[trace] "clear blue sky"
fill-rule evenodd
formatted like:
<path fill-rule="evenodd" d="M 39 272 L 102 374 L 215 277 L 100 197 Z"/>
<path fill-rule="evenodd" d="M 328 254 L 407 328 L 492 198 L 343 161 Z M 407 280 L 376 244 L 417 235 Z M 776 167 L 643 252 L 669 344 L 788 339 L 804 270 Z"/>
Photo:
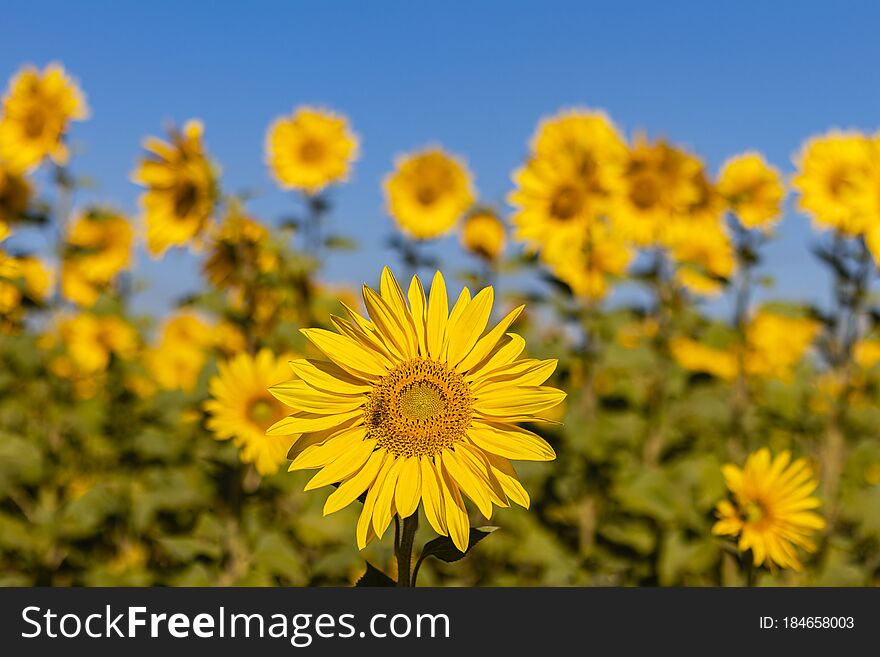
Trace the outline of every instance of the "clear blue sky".
<path fill-rule="evenodd" d="M 48 2 L 6 1 L 0 21 L 0 77 L 8 79 L 22 63 L 60 60 L 81 82 L 92 110 L 91 121 L 75 126 L 74 140 L 84 146 L 74 168 L 99 180 L 101 186 L 78 200 L 106 200 L 134 213 L 138 189 L 128 181 L 143 135 L 160 133 L 163 123 L 197 117 L 205 121 L 207 147 L 222 166 L 226 190 L 259 189 L 260 197 L 249 207 L 267 221 L 290 212 L 290 198 L 274 188 L 263 164 L 264 133 L 272 119 L 301 103 L 319 103 L 347 113 L 362 139 L 362 155 L 350 184 L 336 191 L 335 225 L 361 240 L 361 252 L 336 256 L 328 265 L 327 279 L 358 281 L 388 259 L 382 245 L 392 226 L 383 211 L 380 182 L 396 154 L 436 141 L 468 159 L 483 199 L 502 201 L 537 120 L 567 104 L 605 108 L 627 133 L 640 129 L 691 147 L 716 171 L 727 156 L 755 147 L 789 174 L 792 156 L 804 138 L 833 126 L 876 130 L 880 121 L 880 39 L 880 4 L 869 2 L 515 2 L 291 2 Z M 773 296 L 823 300 L 828 288 L 824 273 L 806 250 L 813 237 L 807 221 L 790 210 L 768 255 L 777 283 Z M 194 259 L 180 252 L 157 264 L 140 255 L 140 270 L 157 281 L 140 299 L 141 307 L 161 307 L 196 284 Z"/>

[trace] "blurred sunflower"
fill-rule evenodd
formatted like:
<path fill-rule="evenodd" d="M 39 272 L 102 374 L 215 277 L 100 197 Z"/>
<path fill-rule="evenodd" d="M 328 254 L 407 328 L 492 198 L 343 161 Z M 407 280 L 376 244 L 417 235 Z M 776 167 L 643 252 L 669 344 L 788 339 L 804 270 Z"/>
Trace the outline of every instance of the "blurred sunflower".
<path fill-rule="evenodd" d="M 614 184 L 614 180 L 625 163 L 627 155 L 627 148 L 616 127 L 604 112 L 585 109 L 565 109 L 553 116 L 541 121 L 531 143 L 532 152 L 535 157 L 553 157 L 561 153 L 567 153 L 581 161 L 582 174 L 593 182 L 589 185 L 598 191 L 606 190 Z"/>
<path fill-rule="evenodd" d="M 673 220 L 700 201 L 702 165 L 697 158 L 662 141 L 651 144 L 639 136 L 630 152 L 628 161 L 625 167 L 619 192 L 614 197 L 610 214 L 613 229 L 625 239 L 640 247 L 654 246 L 663 241 Z"/>
<path fill-rule="evenodd" d="M 69 154 L 63 139 L 70 120 L 85 120 L 88 116 L 88 109 L 82 94 L 75 81 L 71 79 L 59 64 L 49 64 L 42 72 L 31 66 L 26 66 L 11 80 L 7 93 L 3 99 L 2 115 L 0 115 L 0 158 L 14 168 L 28 170 L 35 168 L 48 156 L 58 165 L 66 164 Z"/>
<path fill-rule="evenodd" d="M 268 166 L 279 184 L 283 188 L 303 190 L 310 195 L 317 194 L 330 184 L 347 180 L 351 164 L 358 156 L 358 137 L 352 132 L 345 116 L 321 109 L 308 107 L 299 107 L 289 116 L 279 118 L 270 126 L 266 140 L 266 154 Z"/>
<path fill-rule="evenodd" d="M 70 225 L 65 240 L 65 251 L 62 263 L 62 295 L 68 300 L 81 306 L 90 307 L 96 302 L 101 291 L 109 286 L 119 273 L 129 268 L 134 237 L 134 231 L 127 218 L 113 211 L 94 209 L 77 216 Z"/>
<path fill-rule="evenodd" d="M 787 450 L 771 459 L 770 450 L 763 448 L 748 457 L 742 469 L 732 464 L 723 465 L 722 472 L 734 499 L 720 501 L 715 509 L 719 518 L 711 531 L 717 535 L 738 537 L 739 551 L 751 550 L 754 565 L 777 566 L 799 571 L 803 568 L 796 552 L 797 547 L 813 553 L 816 548 L 811 535 L 825 527 L 825 522 L 814 510 L 820 506 L 819 499 L 812 495 L 818 484 L 811 467 L 803 457 L 791 463 L 791 455 Z"/>
<path fill-rule="evenodd" d="M 755 152 L 747 152 L 727 160 L 722 167 L 718 184 L 719 190 L 741 225 L 746 229 L 767 228 L 777 220 L 782 212 L 782 202 L 785 196 L 785 190 L 779 171 L 767 163 L 762 154 Z"/>
<path fill-rule="evenodd" d="M 324 506 L 325 515 L 341 509 L 367 492 L 357 529 L 357 544 L 362 549 L 375 536 L 382 537 L 393 516 L 407 517 L 416 512 L 421 500 L 429 523 L 439 534 L 449 535 L 460 550 L 468 548 L 470 524 L 462 493 L 473 501 L 485 517 L 491 517 L 493 504 L 506 508 L 511 500 L 527 508 L 529 499 L 508 459 L 545 461 L 555 458 L 554 450 L 538 435 L 517 426 L 515 422 L 539 422 L 541 413 L 561 402 L 566 393 L 542 385 L 555 369 L 556 360 L 519 359 L 525 340 L 506 331 L 523 309 L 514 309 L 496 326 L 484 334 L 493 302 L 493 289 L 489 286 L 472 298 L 465 287 L 450 313 L 444 279 L 437 271 L 428 298 L 418 278 L 414 276 L 406 296 L 389 270 L 383 269 L 379 294 L 364 285 L 363 294 L 370 320 L 346 308 L 351 319 L 332 318 L 336 332 L 304 328 L 301 333 L 330 360 L 292 360 L 295 379 L 269 388 L 273 395 L 296 411 L 270 428 L 267 434 L 294 436 L 290 470 L 320 469 L 306 486 L 306 491 L 341 481 Z"/>
<path fill-rule="evenodd" d="M 493 211 L 485 209 L 480 209 L 467 216 L 463 223 L 460 234 L 461 245 L 469 252 L 489 262 L 497 261 L 504 251 L 506 240 L 506 232 L 503 220 Z"/>
<path fill-rule="evenodd" d="M 132 175 L 132 181 L 148 188 L 141 198 L 141 204 L 145 214 L 147 249 L 153 257 L 161 256 L 169 247 L 185 245 L 200 236 L 211 220 L 218 192 L 216 171 L 207 157 L 202 144 L 203 127 L 199 121 L 191 120 L 185 124 L 182 133 L 173 128 L 169 130 L 170 143 L 152 137 L 145 139 L 144 148 L 149 152 Z"/>
<path fill-rule="evenodd" d="M 683 224 L 671 226 L 667 238 L 672 257 L 677 264 L 676 279 L 693 293 L 706 296 L 718 295 L 723 289 L 724 281 L 731 278 L 736 266 L 734 247 L 727 231 L 720 221 L 695 227 Z"/>
<path fill-rule="evenodd" d="M 689 338 L 679 337 L 672 337 L 669 342 L 670 353 L 674 359 L 683 369 L 693 372 L 702 372 L 726 381 L 732 381 L 737 377 L 738 367 L 736 353 L 728 349 L 718 349 Z"/>
<path fill-rule="evenodd" d="M 204 273 L 211 284 L 224 289 L 251 281 L 257 274 L 271 272 L 277 270 L 279 262 L 278 254 L 269 249 L 269 231 L 265 226 L 245 215 L 241 208 L 233 207 L 224 219 L 221 225 L 212 234 L 208 249 L 208 256 L 203 266 Z"/>
<path fill-rule="evenodd" d="M 795 365 L 802 359 L 820 331 L 820 324 L 814 320 L 802 317 L 788 317 L 762 309 L 757 312 L 746 327 L 746 343 L 747 349 L 745 362 L 746 372 L 751 376 L 774 378 L 788 380 L 791 376 Z"/>
<path fill-rule="evenodd" d="M 180 311 L 165 322 L 158 343 L 146 351 L 144 358 L 145 364 L 153 379 L 160 388 L 167 390 L 179 389 L 189 391 L 195 388 L 198 378 L 207 359 L 207 351 L 215 342 L 216 337 L 210 325 L 193 312 L 187 311 Z"/>
<path fill-rule="evenodd" d="M 872 152 L 871 143 L 863 134 L 832 131 L 822 136 L 815 137 L 807 141 L 796 159 L 797 173 L 791 182 L 799 193 L 798 208 L 811 216 L 816 226 L 820 228 L 831 228 L 850 236 L 855 236 L 867 229 L 870 218 L 864 212 L 864 208 L 870 205 L 871 195 L 877 193 L 871 184 Z"/>
<path fill-rule="evenodd" d="M 59 343 L 65 347 L 66 358 L 62 360 L 64 370 L 70 378 L 80 376 L 97 374 L 106 370 L 113 355 L 126 360 L 133 358 L 137 354 L 138 338 L 136 330 L 125 320 L 115 315 L 98 315 L 90 313 L 80 313 L 72 316 L 65 316 L 59 319 L 55 331 L 44 336 L 41 343 L 44 348 L 50 348 Z"/>
<path fill-rule="evenodd" d="M 415 239 L 431 239 L 442 235 L 450 230 L 473 203 L 474 195 L 472 175 L 464 163 L 436 146 L 397 159 L 395 171 L 388 175 L 384 182 L 384 189 L 389 212 L 404 233 Z"/>
<path fill-rule="evenodd" d="M 289 378 L 290 371 L 284 358 L 275 358 L 269 350 L 263 349 L 255 357 L 242 352 L 227 362 L 218 364 L 219 373 L 209 381 L 209 390 L 212 398 L 205 403 L 204 408 L 210 416 L 206 424 L 217 440 L 231 439 L 239 449 L 242 462 L 253 463 L 260 475 L 267 476 L 275 473 L 286 459 L 292 440 L 289 436 L 266 436 L 266 429 L 287 415 L 287 409 L 267 391 L 269 387 Z"/>
<path fill-rule="evenodd" d="M 0 161 L 0 223 L 14 223 L 21 218 L 27 209 L 33 192 L 32 186 L 25 176 Z"/>

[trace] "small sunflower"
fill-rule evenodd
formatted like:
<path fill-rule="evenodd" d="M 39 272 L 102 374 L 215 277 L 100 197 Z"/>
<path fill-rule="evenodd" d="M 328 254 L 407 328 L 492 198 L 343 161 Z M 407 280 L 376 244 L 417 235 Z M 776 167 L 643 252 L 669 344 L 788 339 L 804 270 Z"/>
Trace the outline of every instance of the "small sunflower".
<path fill-rule="evenodd" d="M 811 467 L 803 457 L 791 463 L 791 454 L 786 450 L 772 459 L 769 449 L 763 448 L 749 456 L 743 468 L 728 463 L 722 470 L 733 499 L 719 502 L 716 511 L 719 518 L 711 531 L 717 535 L 738 537 L 738 546 L 741 551 L 751 550 L 754 564 L 801 570 L 802 566 L 796 551 L 798 546 L 808 552 L 816 551 L 811 535 L 825 527 L 825 522 L 815 511 L 821 503 L 813 494 L 818 484 Z"/>
<path fill-rule="evenodd" d="M 22 217 L 27 209 L 33 193 L 32 186 L 24 175 L 0 161 L 0 223 L 14 223 Z"/>
<path fill-rule="evenodd" d="M 80 215 L 71 223 L 66 238 L 66 247 L 62 265 L 62 294 L 66 299 L 83 306 L 93 306 L 101 291 L 110 285 L 116 276 L 130 266 L 134 234 L 133 228 L 127 218 L 113 211 L 94 209 Z"/>
<path fill-rule="evenodd" d="M 209 381 L 209 388 L 212 398 L 205 403 L 205 409 L 210 416 L 206 424 L 218 440 L 232 439 L 235 446 L 239 448 L 242 462 L 253 463 L 260 475 L 267 476 L 275 473 L 286 459 L 292 440 L 286 436 L 266 436 L 266 429 L 287 415 L 287 409 L 267 391 L 269 387 L 290 377 L 287 359 L 275 358 L 269 350 L 263 349 L 255 357 L 243 352 L 228 361 L 219 365 L 219 373 Z"/>
<path fill-rule="evenodd" d="M 145 139 L 144 146 L 149 153 L 141 162 L 132 177 L 134 182 L 146 186 L 148 190 L 141 196 L 141 204 L 145 215 L 147 230 L 147 246 L 151 256 L 158 257 L 171 247 L 185 245 L 200 236 L 211 220 L 217 195 L 216 172 L 207 157 L 202 142 L 203 127 L 199 121 L 191 120 L 185 124 L 182 133 L 173 128 L 169 131 L 171 143 L 155 138 Z"/>
<path fill-rule="evenodd" d="M 405 295 L 388 268 L 383 269 L 379 294 L 364 285 L 363 294 L 369 320 L 346 307 L 349 318 L 332 317 L 336 332 L 304 328 L 301 333 L 330 360 L 297 359 L 291 362 L 295 378 L 270 388 L 273 395 L 296 411 L 268 429 L 269 436 L 293 436 L 290 470 L 319 469 L 305 488 L 309 490 L 341 481 L 324 506 L 325 516 L 346 506 L 367 492 L 356 533 L 360 549 L 376 536 L 381 538 L 395 514 L 405 518 L 416 512 L 421 501 L 430 525 L 440 534 L 449 536 L 461 551 L 468 547 L 470 521 L 462 496 L 470 498 L 487 519 L 494 505 L 505 507 L 512 501 L 527 508 L 530 498 L 518 480 L 509 459 L 545 461 L 555 458 L 555 451 L 537 434 L 517 426 L 516 422 L 541 422 L 540 415 L 563 400 L 565 393 L 543 384 L 555 369 L 556 361 L 519 358 L 525 344 L 522 338 L 506 331 L 523 309 L 516 308 L 491 330 L 486 331 L 494 294 L 489 286 L 473 297 L 465 287 L 450 313 L 444 277 L 437 271 L 428 297 L 416 276 Z"/>
<path fill-rule="evenodd" d="M 245 215 L 241 208 L 233 207 L 212 235 L 208 247 L 208 256 L 202 268 L 211 285 L 223 288 L 230 288 L 253 280 L 256 275 L 275 271 L 279 265 L 278 255 L 268 248 L 270 235 L 268 229 L 257 221 Z"/>
<path fill-rule="evenodd" d="M 85 120 L 88 116 L 88 109 L 82 94 L 75 81 L 71 79 L 59 64 L 49 64 L 42 72 L 31 66 L 24 67 L 11 81 L 6 95 L 3 99 L 2 115 L 0 119 L 0 158 L 15 168 L 29 170 L 36 168 L 47 156 L 60 165 L 66 164 L 69 154 L 64 138 L 70 120 Z"/>
<path fill-rule="evenodd" d="M 347 180 L 351 164 L 358 156 L 358 137 L 351 130 L 346 117 L 323 109 L 308 107 L 299 107 L 289 116 L 279 118 L 270 126 L 266 139 L 266 154 L 268 166 L 279 184 L 284 188 L 302 190 L 311 195 L 317 194 L 330 184 Z"/>
<path fill-rule="evenodd" d="M 782 202 L 785 197 L 785 190 L 779 171 L 768 164 L 762 154 L 755 152 L 747 152 L 730 159 L 722 167 L 718 184 L 719 190 L 740 223 L 745 229 L 767 228 L 777 220 L 782 212 Z"/>
<path fill-rule="evenodd" d="M 397 159 L 395 171 L 384 180 L 384 189 L 389 212 L 403 232 L 416 239 L 429 239 L 441 236 L 450 230 L 473 203 L 474 195 L 472 175 L 463 162 L 438 147 L 431 147 L 422 151 Z"/>
<path fill-rule="evenodd" d="M 469 252 L 489 262 L 497 261 L 504 251 L 506 240 L 506 232 L 504 223 L 498 215 L 489 210 L 477 210 L 468 216 L 464 221 L 461 229 L 460 238 L 461 245 Z"/>
<path fill-rule="evenodd" d="M 822 136 L 813 138 L 806 142 L 796 160 L 798 171 L 791 182 L 799 193 L 798 208 L 810 215 L 818 228 L 831 228 L 850 236 L 860 235 L 868 226 L 868 218 L 863 209 L 867 205 L 865 197 L 877 192 L 871 186 L 872 152 L 871 143 L 863 134 L 851 132 L 832 131 Z"/>
<path fill-rule="evenodd" d="M 672 225 L 667 239 L 672 257 L 678 266 L 676 276 L 679 282 L 696 294 L 711 296 L 717 295 L 722 291 L 724 281 L 730 279 L 736 267 L 734 246 L 728 232 L 720 221 L 696 226 Z"/>

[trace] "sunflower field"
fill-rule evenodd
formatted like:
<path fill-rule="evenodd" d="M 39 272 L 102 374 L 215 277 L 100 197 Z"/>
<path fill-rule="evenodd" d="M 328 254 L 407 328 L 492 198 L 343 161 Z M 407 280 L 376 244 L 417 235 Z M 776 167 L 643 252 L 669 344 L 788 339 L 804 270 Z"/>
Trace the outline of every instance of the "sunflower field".
<path fill-rule="evenodd" d="M 873 586 L 880 581 L 880 306 L 871 288 L 880 258 L 880 136 L 838 129 L 803 137 L 790 176 L 756 150 L 734 154 L 715 172 L 691 149 L 630 129 L 596 107 L 549 108 L 523 143 L 504 204 L 481 199 L 466 157 L 435 142 L 396 157 L 381 183 L 393 260 L 373 262 L 359 280 L 327 282 L 325 259 L 354 257 L 359 245 L 330 226 L 336 195 L 356 170 L 364 142 L 354 115 L 320 106 L 297 105 L 268 125 L 263 148 L 267 175 L 291 200 L 287 216 L 257 217 L 210 152 L 210 127 L 195 119 L 156 129 L 131 156 L 130 181 L 141 189 L 139 212 L 130 215 L 112 203 L 84 204 L 81 192 L 91 184 L 70 144 L 79 124 L 90 119 L 87 85 L 57 63 L 40 68 L 23 64 L 5 86 L 0 109 L 0 584 L 8 586 L 308 586 L 337 585 L 506 586 Z M 814 255 L 831 285 L 831 310 L 772 298 L 772 282 L 764 256 L 789 199 L 815 230 Z M 147 284 L 135 254 L 160 262 L 173 250 L 198 263 L 202 286 L 165 315 L 137 310 L 131 298 Z M 459 238 L 455 259 L 436 240 L 452 233 Z"/>

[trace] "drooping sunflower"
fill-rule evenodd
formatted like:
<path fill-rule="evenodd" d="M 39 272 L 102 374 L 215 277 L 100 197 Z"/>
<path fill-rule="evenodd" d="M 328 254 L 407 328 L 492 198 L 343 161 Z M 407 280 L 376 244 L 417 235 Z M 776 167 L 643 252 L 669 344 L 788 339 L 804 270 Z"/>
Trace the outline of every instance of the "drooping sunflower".
<path fill-rule="evenodd" d="M 65 298 L 80 305 L 90 307 L 95 303 L 101 291 L 110 285 L 116 276 L 130 266 L 134 232 L 129 220 L 118 212 L 94 209 L 77 216 L 71 224 L 65 239 L 66 247 L 62 265 L 62 293 Z"/>
<path fill-rule="evenodd" d="M 311 195 L 317 194 L 330 184 L 347 180 L 351 164 L 358 156 L 358 137 L 351 130 L 346 117 L 323 109 L 308 107 L 299 107 L 289 116 L 279 118 L 270 126 L 266 139 L 266 150 L 267 164 L 279 184 L 285 188 L 302 190 Z"/>
<path fill-rule="evenodd" d="M 430 147 L 419 152 L 399 158 L 396 162 L 395 171 L 388 175 L 383 183 L 389 213 L 404 233 L 416 239 L 429 239 L 441 236 L 451 230 L 474 201 L 473 178 L 465 163 L 438 147 Z"/>
<path fill-rule="evenodd" d="M 473 297 L 465 287 L 450 313 L 444 276 L 436 272 L 428 297 L 416 276 L 405 295 L 388 268 L 383 269 L 379 294 L 364 285 L 363 294 L 369 320 L 346 307 L 349 318 L 332 317 L 336 332 L 319 329 L 302 329 L 304 336 L 330 360 L 297 359 L 291 362 L 295 378 L 270 388 L 273 395 L 296 411 L 269 428 L 268 435 L 293 436 L 290 470 L 319 469 L 305 488 L 309 490 L 341 481 L 324 506 L 325 516 L 347 506 L 367 491 L 357 530 L 357 544 L 361 549 L 376 536 L 381 538 L 395 514 L 405 518 L 416 512 L 421 501 L 430 525 L 464 551 L 468 545 L 470 524 L 463 496 L 470 498 L 485 517 L 491 517 L 493 504 L 506 508 L 511 500 L 527 508 L 529 499 L 509 459 L 546 461 L 556 457 L 552 448 L 543 438 L 515 423 L 541 421 L 540 414 L 558 404 L 566 394 L 543 384 L 555 369 L 556 361 L 519 358 L 525 345 L 522 338 L 506 331 L 523 309 L 517 308 L 486 332 L 494 291 L 488 286 Z"/>
<path fill-rule="evenodd" d="M 802 567 L 796 548 L 801 548 L 808 552 L 816 551 L 812 535 L 825 527 L 825 522 L 815 511 L 821 503 L 813 494 L 818 484 L 810 466 L 804 458 L 791 462 L 791 452 L 784 451 L 772 459 L 769 449 L 762 448 L 748 457 L 743 468 L 730 464 L 723 466 L 723 474 L 734 499 L 719 502 L 715 511 L 719 518 L 711 531 L 717 535 L 738 537 L 738 546 L 741 551 L 751 550 L 754 564 L 758 566 L 765 564 L 800 571 Z"/>
<path fill-rule="evenodd" d="M 0 161 L 0 223 L 14 223 L 21 218 L 27 209 L 33 192 L 31 184 L 24 175 Z"/>
<path fill-rule="evenodd" d="M 799 193 L 798 208 L 810 215 L 817 227 L 834 229 L 846 235 L 855 236 L 866 230 L 870 218 L 863 211 L 868 204 L 864 197 L 871 194 L 872 146 L 869 139 L 860 133 L 833 131 L 807 141 L 796 159 L 797 173 L 791 181 Z"/>
<path fill-rule="evenodd" d="M 0 119 L 0 158 L 14 168 L 28 170 L 35 168 L 48 156 L 59 165 L 66 164 L 69 154 L 64 138 L 70 120 L 85 120 L 88 116 L 88 109 L 82 94 L 75 81 L 71 79 L 59 64 L 49 64 L 42 72 L 31 66 L 24 67 L 11 81 L 3 102 L 2 115 Z"/>
<path fill-rule="evenodd" d="M 243 352 L 227 362 L 219 364 L 219 374 L 210 380 L 209 387 L 212 398 L 204 403 L 205 410 L 210 415 L 206 425 L 218 440 L 232 439 L 235 446 L 239 448 L 242 462 L 253 463 L 260 475 L 267 476 L 275 473 L 286 459 L 292 440 L 287 436 L 266 436 L 266 429 L 287 415 L 288 409 L 267 391 L 270 386 L 288 379 L 290 374 L 286 358 L 277 358 L 267 349 L 263 349 L 255 357 Z"/>
<path fill-rule="evenodd" d="M 465 219 L 461 228 L 460 241 L 463 247 L 471 253 L 489 262 L 496 261 L 503 253 L 506 242 L 506 232 L 504 223 L 498 215 L 491 210 L 481 209 L 468 215 Z"/>
<path fill-rule="evenodd" d="M 782 202 L 785 196 L 785 190 L 779 171 L 767 163 L 762 154 L 755 152 L 747 152 L 726 161 L 722 167 L 718 183 L 719 190 L 740 223 L 745 229 L 766 228 L 772 225 L 782 213 Z"/>
<path fill-rule="evenodd" d="M 152 137 L 145 140 L 144 147 L 149 153 L 142 160 L 132 177 L 133 182 L 146 186 L 147 190 L 141 197 L 141 204 L 145 214 L 147 247 L 153 257 L 161 256 L 169 247 L 185 245 L 200 236 L 211 220 L 217 195 L 216 171 L 206 155 L 202 142 L 203 127 L 199 121 L 189 120 L 181 131 L 171 128 L 169 132 L 171 143 Z"/>
<path fill-rule="evenodd" d="M 255 275 L 276 270 L 279 262 L 277 254 L 268 248 L 270 235 L 268 229 L 257 221 L 247 216 L 241 208 L 234 205 L 216 230 L 212 233 L 208 249 L 208 256 L 203 266 L 203 270 L 208 280 L 212 285 L 223 288 L 231 288 L 254 280 Z"/>

